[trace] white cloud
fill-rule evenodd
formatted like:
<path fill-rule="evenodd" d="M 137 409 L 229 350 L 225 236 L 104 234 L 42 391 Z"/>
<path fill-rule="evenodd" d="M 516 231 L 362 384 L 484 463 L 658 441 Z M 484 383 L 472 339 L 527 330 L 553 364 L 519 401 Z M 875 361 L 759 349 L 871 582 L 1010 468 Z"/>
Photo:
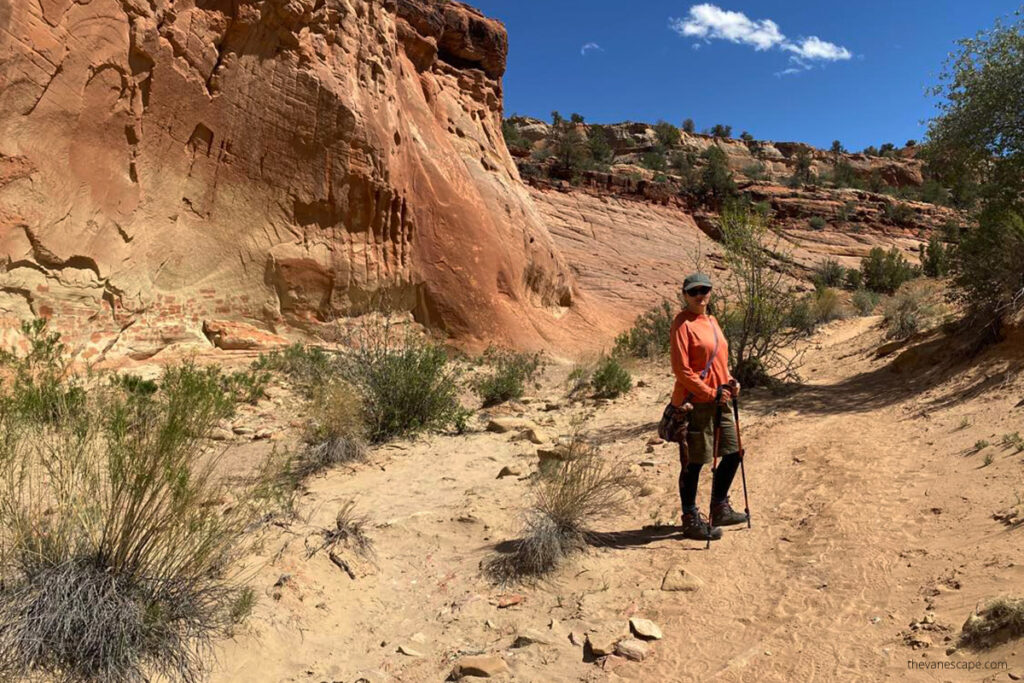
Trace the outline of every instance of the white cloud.
<path fill-rule="evenodd" d="M 599 51 L 604 51 L 598 43 L 592 42 L 588 42 L 583 45 L 580 49 L 580 55 L 585 56 L 589 50 L 590 51 L 596 50 Z"/>
<path fill-rule="evenodd" d="M 753 20 L 741 12 L 725 10 L 711 3 L 702 3 L 691 7 L 686 18 L 669 18 L 669 28 L 684 37 L 697 38 L 707 43 L 715 39 L 751 46 L 758 52 L 776 48 L 792 53 L 790 60 L 795 66 L 776 73 L 777 77 L 813 68 L 808 62 L 826 62 L 852 59 L 853 54 L 845 47 L 811 36 L 794 41 L 787 39 L 776 22 L 770 19 Z M 702 43 L 696 42 L 693 47 L 697 47 Z"/>
<path fill-rule="evenodd" d="M 775 22 L 769 19 L 755 21 L 740 12 L 728 11 L 711 4 L 706 3 L 691 7 L 687 19 L 670 19 L 670 28 L 685 37 L 696 37 L 706 39 L 722 39 L 736 43 L 749 45 L 758 50 L 766 50 L 780 43 L 784 38 Z"/>
<path fill-rule="evenodd" d="M 852 53 L 844 47 L 822 40 L 815 36 L 810 36 L 796 43 L 786 42 L 782 45 L 783 49 L 794 53 L 806 59 L 814 59 L 830 61 L 847 60 L 852 57 Z"/>

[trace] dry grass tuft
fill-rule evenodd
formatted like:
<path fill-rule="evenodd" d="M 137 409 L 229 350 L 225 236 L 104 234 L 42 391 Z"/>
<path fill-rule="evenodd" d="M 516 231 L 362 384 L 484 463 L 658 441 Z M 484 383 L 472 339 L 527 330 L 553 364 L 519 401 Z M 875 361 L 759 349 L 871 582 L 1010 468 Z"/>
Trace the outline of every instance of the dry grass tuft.
<path fill-rule="evenodd" d="M 963 626 L 960 641 L 961 645 L 979 649 L 988 648 L 1024 635 L 1024 598 L 1016 598 L 1000 597 L 987 603 L 983 609 L 969 617 Z"/>
<path fill-rule="evenodd" d="M 540 576 L 554 570 L 563 559 L 582 549 L 594 523 L 618 512 L 640 492 L 639 481 L 624 462 L 606 460 L 592 447 L 584 441 L 578 431 L 571 436 L 565 459 L 549 467 L 538 479 L 531 507 L 525 512 L 522 537 L 511 544 L 509 552 L 499 554 L 488 561 L 484 569 L 495 580 L 506 582 Z"/>
<path fill-rule="evenodd" d="M 294 464 L 296 478 L 300 480 L 335 465 L 363 460 L 366 456 L 366 429 L 363 422 L 363 408 L 358 394 L 349 384 L 338 381 L 334 381 L 313 389 L 313 395 L 308 405 L 310 423 L 306 436 L 307 447 Z"/>
<path fill-rule="evenodd" d="M 339 508 L 336 518 L 334 528 L 321 530 L 322 540 L 321 544 L 306 551 L 308 558 L 323 550 L 333 551 L 336 546 L 341 544 L 365 558 L 370 558 L 374 555 L 373 542 L 364 529 L 370 524 L 367 517 L 355 511 L 355 501 L 348 501 Z"/>

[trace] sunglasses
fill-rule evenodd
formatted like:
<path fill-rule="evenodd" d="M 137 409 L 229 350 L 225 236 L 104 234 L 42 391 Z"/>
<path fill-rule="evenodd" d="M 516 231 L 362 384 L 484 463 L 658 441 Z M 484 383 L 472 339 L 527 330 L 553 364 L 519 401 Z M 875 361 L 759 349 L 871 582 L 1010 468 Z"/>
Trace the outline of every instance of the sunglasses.
<path fill-rule="evenodd" d="M 703 287 L 697 287 L 687 290 L 687 294 L 694 296 L 702 296 L 707 294 L 711 292 L 711 287 L 701 286 Z"/>

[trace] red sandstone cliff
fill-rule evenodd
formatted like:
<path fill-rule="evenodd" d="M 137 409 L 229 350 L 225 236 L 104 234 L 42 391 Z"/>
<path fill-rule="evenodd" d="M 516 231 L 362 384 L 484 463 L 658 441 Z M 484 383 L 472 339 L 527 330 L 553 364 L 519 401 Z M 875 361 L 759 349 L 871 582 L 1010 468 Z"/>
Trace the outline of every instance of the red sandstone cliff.
<path fill-rule="evenodd" d="M 0 312 L 6 325 L 33 315 L 49 316 L 73 343 L 87 345 L 87 356 L 104 350 L 143 358 L 177 342 L 205 341 L 202 321 L 213 318 L 242 319 L 270 329 L 284 324 L 305 325 L 360 311 L 380 292 L 421 321 L 471 344 L 487 339 L 525 346 L 543 346 L 583 320 L 572 280 L 516 171 L 501 137 L 501 83 L 508 43 L 504 27 L 461 3 L 420 0 L 37 0 L 0 3 Z"/>

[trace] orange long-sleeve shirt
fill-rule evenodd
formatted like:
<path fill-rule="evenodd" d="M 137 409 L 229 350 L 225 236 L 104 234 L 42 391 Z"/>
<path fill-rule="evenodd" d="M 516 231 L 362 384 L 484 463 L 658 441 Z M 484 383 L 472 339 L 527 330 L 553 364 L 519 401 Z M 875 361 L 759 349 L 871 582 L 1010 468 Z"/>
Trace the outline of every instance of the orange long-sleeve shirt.
<path fill-rule="evenodd" d="M 674 405 L 680 406 L 688 394 L 692 394 L 690 401 L 694 403 L 714 402 L 717 387 L 732 380 L 728 367 L 728 345 L 724 335 L 715 318 L 708 315 L 700 315 L 684 310 L 675 317 L 670 329 L 671 361 L 675 382 L 671 400 Z M 718 337 L 718 349 L 707 375 L 702 381 L 700 375 L 715 347 L 714 334 L 716 330 Z"/>

